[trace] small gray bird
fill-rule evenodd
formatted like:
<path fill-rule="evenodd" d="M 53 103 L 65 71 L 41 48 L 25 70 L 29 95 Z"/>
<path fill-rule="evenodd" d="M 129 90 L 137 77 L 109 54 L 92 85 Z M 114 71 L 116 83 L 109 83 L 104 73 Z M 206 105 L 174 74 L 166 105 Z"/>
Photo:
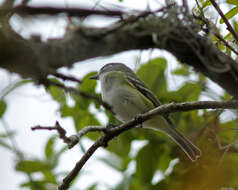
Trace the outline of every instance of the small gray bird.
<path fill-rule="evenodd" d="M 102 67 L 97 75 L 90 78 L 95 79 L 100 81 L 101 87 L 102 99 L 111 106 L 113 111 L 116 115 L 116 118 L 123 122 L 126 122 L 132 119 L 139 114 L 145 113 L 152 109 L 161 105 L 160 103 L 153 93 L 149 89 L 137 76 L 130 68 L 125 65 L 121 63 L 109 63 Z M 143 127 L 150 128 L 166 133 L 170 137 L 179 145 L 192 161 L 196 161 L 201 155 L 201 151 L 192 143 L 177 130 L 173 124 L 170 118 L 165 116 L 157 116 L 143 123 Z"/>

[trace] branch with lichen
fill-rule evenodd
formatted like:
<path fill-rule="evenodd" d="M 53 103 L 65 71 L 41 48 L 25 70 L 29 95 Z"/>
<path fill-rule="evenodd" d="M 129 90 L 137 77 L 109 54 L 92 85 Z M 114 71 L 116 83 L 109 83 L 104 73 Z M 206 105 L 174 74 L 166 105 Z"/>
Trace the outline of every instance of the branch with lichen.
<path fill-rule="evenodd" d="M 120 20 L 101 28 L 81 25 L 68 30 L 63 38 L 50 39 L 46 42 L 34 39 L 24 39 L 9 27 L 0 27 L 0 52 L 6 52 L 6 56 L 1 56 L 1 67 L 13 72 L 17 73 L 26 78 L 32 78 L 36 81 L 43 81 L 58 69 L 62 67 L 71 67 L 77 62 L 101 56 L 107 56 L 130 50 L 142 50 L 154 48 L 166 50 L 174 55 L 180 62 L 191 66 L 198 72 L 200 72 L 212 80 L 226 90 L 233 97 L 238 98 L 238 67 L 236 61 L 217 48 L 210 39 L 200 35 L 197 29 L 197 24 L 191 19 L 191 15 L 181 11 L 181 6 L 176 5 L 174 6 L 166 6 L 156 11 L 130 12 L 110 11 L 79 9 L 69 9 L 39 7 L 35 8 L 31 7 L 20 8 L 16 7 L 11 10 L 7 10 L 1 9 L 3 15 L 9 15 L 8 11 L 19 14 L 24 18 L 24 14 L 29 15 L 47 14 L 49 13 L 56 14 L 63 12 L 70 16 L 105 15 L 119 17 Z"/>
<path fill-rule="evenodd" d="M 218 31 L 219 31 L 216 27 L 210 20 L 206 18 L 202 8 L 199 3 L 198 0 L 196 0 L 196 3 L 198 10 L 199 8 L 200 14 L 198 15 L 193 14 L 194 18 L 202 21 L 206 26 L 206 28 L 202 28 L 202 29 L 207 35 L 211 32 L 211 28 L 215 28 L 213 29 L 212 30 L 213 34 L 228 48 L 237 55 L 238 55 L 238 51 L 229 44 L 222 36 Z"/>
<path fill-rule="evenodd" d="M 228 20 L 218 5 L 215 0 L 210 0 L 210 1 L 221 17 L 225 23 L 227 27 L 227 28 L 231 33 L 238 43 L 238 34 L 237 34 Z"/>

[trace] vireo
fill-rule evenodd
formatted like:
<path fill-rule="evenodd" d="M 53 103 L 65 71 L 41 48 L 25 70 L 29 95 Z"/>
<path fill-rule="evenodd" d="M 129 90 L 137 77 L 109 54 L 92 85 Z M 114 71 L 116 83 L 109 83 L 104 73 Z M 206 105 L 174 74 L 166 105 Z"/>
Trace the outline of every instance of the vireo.
<path fill-rule="evenodd" d="M 130 68 L 125 65 L 121 63 L 109 63 L 102 67 L 97 75 L 90 78 L 93 79 L 100 80 L 101 86 L 102 99 L 111 106 L 113 111 L 116 115 L 116 118 L 123 122 L 126 122 L 132 119 L 139 114 L 145 113 L 154 108 L 159 106 L 161 104 L 155 96 L 137 76 Z M 169 136 L 179 145 L 192 161 L 196 160 L 200 157 L 201 153 L 199 149 L 178 131 L 173 124 L 171 120 L 168 116 L 157 116 L 143 123 L 143 127 L 155 129 L 161 131 L 165 133 Z"/>

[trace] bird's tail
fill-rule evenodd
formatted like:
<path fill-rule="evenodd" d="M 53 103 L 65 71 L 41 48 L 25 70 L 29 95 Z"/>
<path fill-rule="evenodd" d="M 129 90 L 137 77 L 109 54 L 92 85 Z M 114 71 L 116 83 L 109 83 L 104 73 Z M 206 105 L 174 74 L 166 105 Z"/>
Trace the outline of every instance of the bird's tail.
<path fill-rule="evenodd" d="M 171 120 L 170 120 L 166 122 L 168 122 L 168 126 L 166 131 L 169 136 L 178 144 L 187 155 L 192 161 L 196 161 L 201 155 L 201 152 L 199 148 L 197 147 L 189 140 L 175 128 L 171 122 Z"/>
<path fill-rule="evenodd" d="M 166 121 L 166 124 L 163 122 L 165 125 L 154 127 L 151 128 L 153 129 L 156 129 L 164 132 L 174 140 L 182 149 L 192 161 L 196 161 L 201 155 L 201 152 L 199 148 L 197 147 L 189 140 L 182 134 L 178 131 L 172 122 L 169 118 L 163 118 L 164 121 Z M 150 123 L 148 127 L 151 126 L 155 126 L 153 120 L 152 123 L 151 123 Z M 161 116 L 160 118 L 162 118 Z"/>

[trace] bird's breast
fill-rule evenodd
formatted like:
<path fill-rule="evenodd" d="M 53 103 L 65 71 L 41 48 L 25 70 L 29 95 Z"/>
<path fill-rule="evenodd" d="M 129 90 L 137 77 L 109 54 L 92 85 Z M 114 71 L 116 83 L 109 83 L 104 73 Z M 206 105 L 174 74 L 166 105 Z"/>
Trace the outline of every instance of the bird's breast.
<path fill-rule="evenodd" d="M 125 86 L 121 85 L 120 87 L 116 86 L 112 87 L 106 91 L 102 92 L 102 97 L 103 101 L 107 102 L 110 106 L 112 106 L 113 111 L 116 115 L 116 116 L 120 121 L 125 122 L 134 118 L 137 114 L 141 114 L 153 108 L 147 105 L 146 105 L 141 96 L 136 89 L 129 87 L 126 84 Z"/>

